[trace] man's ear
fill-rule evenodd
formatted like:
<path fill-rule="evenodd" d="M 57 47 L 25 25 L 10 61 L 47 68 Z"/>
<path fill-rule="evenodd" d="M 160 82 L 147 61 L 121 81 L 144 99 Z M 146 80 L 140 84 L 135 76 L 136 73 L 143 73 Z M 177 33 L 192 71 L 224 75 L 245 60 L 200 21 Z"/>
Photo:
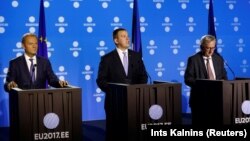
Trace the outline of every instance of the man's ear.
<path fill-rule="evenodd" d="M 22 44 L 21 44 L 23 49 L 25 49 L 23 42 Z"/>
<path fill-rule="evenodd" d="M 117 38 L 114 39 L 115 44 L 118 44 Z"/>

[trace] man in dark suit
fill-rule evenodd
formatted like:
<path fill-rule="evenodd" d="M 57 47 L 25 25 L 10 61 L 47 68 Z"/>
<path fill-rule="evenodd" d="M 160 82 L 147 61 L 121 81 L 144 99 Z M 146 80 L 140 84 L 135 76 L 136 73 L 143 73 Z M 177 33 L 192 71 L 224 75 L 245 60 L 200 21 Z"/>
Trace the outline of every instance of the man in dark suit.
<path fill-rule="evenodd" d="M 185 81 L 185 84 L 191 87 L 189 105 L 191 109 L 193 122 L 196 116 L 192 113 L 195 113 L 196 108 L 200 108 L 192 105 L 193 98 L 192 96 L 194 92 L 195 88 L 195 81 L 198 79 L 222 80 L 227 80 L 227 73 L 224 67 L 224 59 L 218 53 L 214 53 L 214 52 L 216 45 L 216 39 L 214 36 L 210 35 L 206 35 L 201 38 L 200 45 L 200 47 L 201 51 L 190 57 L 189 56 L 187 66 L 184 77 Z"/>
<path fill-rule="evenodd" d="M 59 80 L 52 70 L 51 64 L 49 60 L 40 56 L 37 56 L 38 44 L 38 40 L 36 35 L 31 33 L 25 33 L 22 39 L 22 45 L 24 49 L 25 53 L 23 55 L 16 58 L 10 61 L 5 86 L 4 84 L 5 91 L 9 92 L 12 88 L 17 87 L 23 89 L 41 89 L 46 88 L 46 80 L 50 86 L 55 87 L 63 87 L 68 85 L 67 81 L 65 81 Z"/>
<path fill-rule="evenodd" d="M 105 102 L 106 122 L 107 128 L 109 128 L 111 117 L 112 119 L 112 114 L 109 109 L 110 107 L 110 101 L 108 101 L 109 94 L 109 90 L 108 83 L 115 83 L 136 84 L 140 84 L 147 83 L 148 78 L 144 64 L 140 55 L 140 54 L 129 49 L 128 50 L 130 43 L 128 33 L 125 29 L 121 28 L 119 28 L 113 31 L 113 40 L 116 46 L 116 49 L 115 49 L 109 53 L 102 57 L 99 65 L 98 76 L 96 81 L 98 86 L 106 93 Z M 106 129 L 106 131 L 108 130 L 110 129 Z"/>

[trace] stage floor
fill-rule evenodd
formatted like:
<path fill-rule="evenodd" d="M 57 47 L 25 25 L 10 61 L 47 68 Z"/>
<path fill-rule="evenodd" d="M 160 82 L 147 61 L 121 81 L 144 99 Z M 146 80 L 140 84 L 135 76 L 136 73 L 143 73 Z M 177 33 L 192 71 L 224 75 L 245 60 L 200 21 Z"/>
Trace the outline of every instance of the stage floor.
<path fill-rule="evenodd" d="M 82 127 L 83 127 L 82 134 L 83 138 L 81 139 L 84 141 L 105 141 L 106 131 L 105 132 L 106 121 L 104 120 L 96 120 L 94 121 L 84 121 Z M 0 130 L 0 141 L 9 141 L 9 127 L 1 127 Z M 183 117 L 183 124 L 187 125 L 191 124 L 191 118 L 189 114 L 184 114 Z"/>

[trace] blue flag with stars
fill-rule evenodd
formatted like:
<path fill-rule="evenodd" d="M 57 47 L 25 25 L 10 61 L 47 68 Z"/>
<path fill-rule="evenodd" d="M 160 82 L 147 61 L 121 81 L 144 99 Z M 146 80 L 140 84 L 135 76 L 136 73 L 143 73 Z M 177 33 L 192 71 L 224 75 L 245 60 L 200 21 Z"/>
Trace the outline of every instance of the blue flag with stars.
<path fill-rule="evenodd" d="M 134 0 L 133 8 L 133 12 L 132 27 L 132 49 L 135 51 L 140 53 L 140 54 L 142 58 L 142 50 L 141 35 L 140 28 L 139 13 L 138 5 L 137 0 Z"/>
<path fill-rule="evenodd" d="M 46 41 L 47 43 L 46 35 L 46 31 L 45 16 L 44 5 L 44 1 L 42 0 L 40 2 L 40 9 L 39 22 L 39 26 L 38 41 L 38 53 L 36 53 L 40 56 L 42 56 L 46 58 L 48 57 L 47 48 L 47 46 Z"/>
<path fill-rule="evenodd" d="M 214 20 L 213 3 L 212 0 L 210 0 L 209 3 L 208 19 L 208 34 L 211 35 L 215 36 L 216 39 L 215 25 Z"/>

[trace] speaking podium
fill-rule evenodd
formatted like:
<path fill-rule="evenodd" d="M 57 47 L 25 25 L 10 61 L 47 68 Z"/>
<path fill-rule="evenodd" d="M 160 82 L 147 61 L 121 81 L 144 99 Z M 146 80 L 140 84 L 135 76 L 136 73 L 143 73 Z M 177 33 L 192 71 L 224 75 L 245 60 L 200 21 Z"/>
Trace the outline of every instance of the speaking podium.
<path fill-rule="evenodd" d="M 20 141 L 50 140 L 71 141 L 81 141 L 82 129 L 82 121 L 81 88 L 70 86 L 66 88 L 38 89 L 23 90 L 18 88 L 11 89 L 9 97 L 10 117 L 10 122 L 11 140 Z"/>
<path fill-rule="evenodd" d="M 250 123 L 249 117 L 250 111 L 250 100 L 249 102 L 250 94 L 250 80 L 197 80 L 192 96 L 193 114 L 194 114 L 193 121 L 195 124 L 202 125 L 232 125 Z"/>
<path fill-rule="evenodd" d="M 107 101 L 109 102 L 109 106 L 112 113 L 112 118 L 111 122 L 114 134 L 119 134 L 120 138 L 131 141 L 136 140 L 146 140 L 147 136 L 146 137 L 143 131 L 147 129 L 147 125 L 173 125 L 182 124 L 181 105 L 181 83 L 173 83 L 157 82 L 157 84 L 140 84 L 132 85 L 112 83 L 109 85 L 111 89 L 111 93 L 106 95 Z M 124 130 L 126 132 L 120 132 Z"/>

